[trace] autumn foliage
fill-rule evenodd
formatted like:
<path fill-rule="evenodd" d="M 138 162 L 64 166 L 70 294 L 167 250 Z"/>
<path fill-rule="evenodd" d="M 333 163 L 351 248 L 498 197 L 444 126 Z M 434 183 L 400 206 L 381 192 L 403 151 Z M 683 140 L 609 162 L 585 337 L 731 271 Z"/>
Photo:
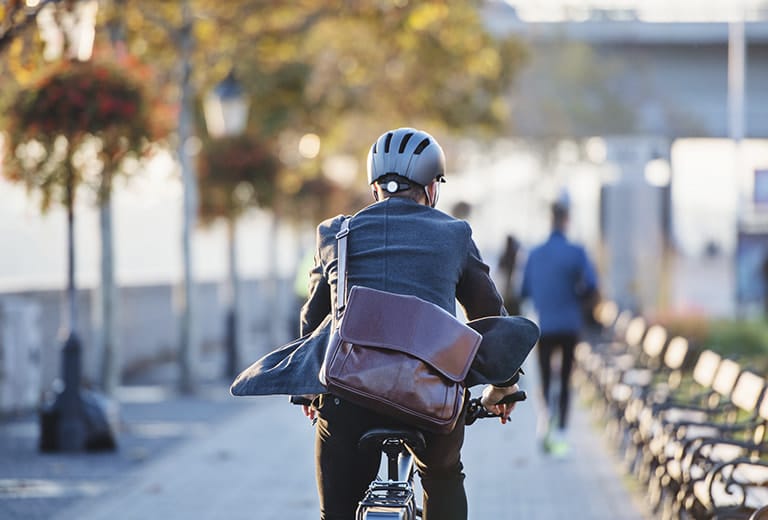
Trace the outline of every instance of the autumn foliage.
<path fill-rule="evenodd" d="M 123 131 L 123 135 L 130 139 L 140 138 L 154 133 L 151 127 L 144 95 L 140 86 L 129 77 L 112 66 L 99 63 L 64 62 L 30 88 L 20 91 L 15 104 L 11 109 L 11 131 L 15 127 L 24 137 L 50 137 L 58 135 L 75 136 L 82 133 L 96 134 L 118 127 Z"/>
<path fill-rule="evenodd" d="M 198 170 L 200 193 L 200 218 L 203 223 L 207 223 L 217 218 L 235 219 L 249 207 L 256 206 L 269 207 L 275 195 L 277 177 L 279 169 L 279 161 L 273 154 L 273 148 L 268 141 L 253 133 L 248 133 L 243 135 L 206 140 L 198 157 Z"/>
<path fill-rule="evenodd" d="M 102 63 L 65 61 L 55 66 L 37 82 L 20 91 L 5 112 L 6 148 L 4 173 L 10 180 L 25 182 L 30 188 L 42 191 L 43 209 L 47 208 L 51 201 L 73 195 L 64 188 L 77 185 L 83 180 L 84 170 L 74 158 L 90 146 L 97 161 L 91 161 L 90 167 L 97 163 L 101 166 L 99 174 L 110 176 L 120 171 L 120 163 L 126 156 L 144 154 L 148 143 L 166 133 L 168 129 L 151 118 L 151 102 L 139 82 L 112 66 Z"/>

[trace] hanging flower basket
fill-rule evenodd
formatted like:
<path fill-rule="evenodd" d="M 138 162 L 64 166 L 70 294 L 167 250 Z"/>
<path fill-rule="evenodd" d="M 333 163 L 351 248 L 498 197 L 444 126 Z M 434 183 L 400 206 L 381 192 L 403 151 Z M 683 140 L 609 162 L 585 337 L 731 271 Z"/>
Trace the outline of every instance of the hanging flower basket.
<path fill-rule="evenodd" d="M 19 92 L 14 102 L 5 110 L 6 152 L 4 173 L 12 180 L 25 182 L 31 188 L 39 188 L 43 193 L 43 207 L 47 207 L 52 198 L 58 198 L 63 182 L 80 183 L 83 169 L 71 160 L 86 141 L 99 142 L 98 158 L 103 164 L 102 172 L 113 170 L 128 153 L 141 154 L 149 143 L 167 130 L 155 124 L 150 116 L 150 102 L 141 85 L 128 75 L 107 64 L 95 62 L 64 62 L 55 67 L 39 81 Z"/>
<path fill-rule="evenodd" d="M 198 157 L 198 170 L 200 194 L 200 203 L 199 207 L 201 222 L 207 224 L 217 218 L 235 219 L 251 206 L 271 207 L 275 196 L 279 164 L 268 141 L 254 134 L 246 134 L 238 136 L 206 140 Z"/>
<path fill-rule="evenodd" d="M 74 137 L 82 133 L 96 134 L 117 127 L 125 132 L 126 137 L 152 135 L 154 131 L 150 124 L 145 98 L 141 87 L 127 75 L 106 64 L 87 62 L 65 62 L 30 88 L 21 92 L 9 113 L 12 130 L 28 138 L 53 138 L 59 135 Z"/>

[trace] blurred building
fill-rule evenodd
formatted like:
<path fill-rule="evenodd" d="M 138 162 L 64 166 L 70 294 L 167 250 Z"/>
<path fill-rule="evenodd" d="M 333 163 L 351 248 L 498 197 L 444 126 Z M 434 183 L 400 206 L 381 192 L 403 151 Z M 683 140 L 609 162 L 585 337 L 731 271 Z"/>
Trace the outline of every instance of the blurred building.
<path fill-rule="evenodd" d="M 564 185 L 580 191 L 576 177 L 599 179 L 590 188 L 577 209 L 588 215 L 581 223 L 595 228 L 579 230 L 600 260 L 606 294 L 623 305 L 650 312 L 676 305 L 716 314 L 732 314 L 743 300 L 737 288 L 738 277 L 756 277 L 758 273 L 739 274 L 741 242 L 745 227 L 763 234 L 768 228 L 762 225 L 764 206 L 754 204 L 754 173 L 768 168 L 768 13 L 759 1 L 725 2 L 638 2 L 584 1 L 539 2 L 507 0 L 488 3 L 485 14 L 488 26 L 499 35 L 515 35 L 528 43 L 529 61 L 511 95 L 513 124 L 512 135 L 544 152 L 538 183 Z M 686 262 L 708 263 L 717 268 L 688 269 Z M 707 283 L 689 275 L 693 272 L 707 273 Z"/>

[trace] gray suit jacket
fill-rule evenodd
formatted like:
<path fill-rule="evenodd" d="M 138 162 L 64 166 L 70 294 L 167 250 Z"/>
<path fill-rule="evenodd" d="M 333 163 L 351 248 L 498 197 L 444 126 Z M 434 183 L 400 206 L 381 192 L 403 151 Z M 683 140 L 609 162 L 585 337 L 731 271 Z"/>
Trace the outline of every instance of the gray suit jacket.
<path fill-rule="evenodd" d="M 471 326 L 484 336 L 466 381 L 468 386 L 486 383 L 502 384 L 513 376 L 538 339 L 539 329 L 534 323 L 524 318 L 506 316 L 502 299 L 489 275 L 489 268 L 482 260 L 472 237 L 470 225 L 440 211 L 403 198 L 390 198 L 361 209 L 351 220 L 348 242 L 348 288 L 357 285 L 422 298 L 455 315 L 457 299 L 462 306 Z M 302 310 L 301 319 L 302 337 L 277 349 L 256 362 L 238 376 L 230 388 L 233 395 L 314 394 L 326 391 L 317 378 L 332 327 L 332 311 L 335 307 L 337 283 L 339 279 L 336 236 L 344 217 L 339 216 L 322 222 L 317 229 L 317 254 L 309 283 L 310 295 Z"/>

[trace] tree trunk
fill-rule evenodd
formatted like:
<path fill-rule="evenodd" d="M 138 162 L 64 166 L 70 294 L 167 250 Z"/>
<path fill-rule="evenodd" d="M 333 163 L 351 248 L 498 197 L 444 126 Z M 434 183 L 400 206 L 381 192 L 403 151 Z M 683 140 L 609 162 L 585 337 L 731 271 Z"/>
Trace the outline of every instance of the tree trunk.
<path fill-rule="evenodd" d="M 279 287 L 279 276 L 278 269 L 279 257 L 278 248 L 279 242 L 278 238 L 280 226 L 279 210 L 272 211 L 271 229 L 269 235 L 269 246 L 270 252 L 267 273 L 267 297 L 271 311 L 268 323 L 270 349 L 281 344 L 286 329 L 285 318 L 282 312 L 281 301 Z"/>
<path fill-rule="evenodd" d="M 177 152 L 180 165 L 183 188 L 183 218 L 182 241 L 183 271 L 183 286 L 180 300 L 181 310 L 179 361 L 180 376 L 179 381 L 180 390 L 184 393 L 191 393 L 195 385 L 195 362 L 198 350 L 195 317 L 196 304 L 193 267 L 193 233 L 196 225 L 197 209 L 197 181 L 189 144 L 194 133 L 193 124 L 193 110 L 194 94 L 191 82 L 193 36 L 192 31 L 193 20 L 189 2 L 185 1 L 182 5 L 183 13 L 183 25 L 181 29 L 179 42 L 181 67 L 180 90 L 180 108 L 178 130 L 178 148 Z"/>
<path fill-rule="evenodd" d="M 102 172 L 99 213 L 101 245 L 101 282 L 99 298 L 99 340 L 102 354 L 100 379 L 103 391 L 108 395 L 113 396 L 121 382 L 121 356 L 117 322 L 119 313 L 117 307 L 118 297 L 115 279 L 112 199 L 112 182 L 115 173 L 112 161 L 105 161 L 105 167 Z M 127 55 L 125 39 L 125 20 L 119 15 L 106 22 L 115 59 L 118 63 L 123 64 Z M 126 0 L 112 0 L 117 13 L 124 13 Z"/>
<path fill-rule="evenodd" d="M 114 253 L 111 193 L 107 192 L 102 200 L 99 210 L 101 245 L 101 276 L 99 316 L 100 325 L 99 336 L 102 351 L 101 374 L 102 389 L 108 395 L 114 395 L 116 390 L 120 383 L 120 353 L 117 330 L 117 293 L 114 272 Z M 105 176 L 110 174 L 105 172 Z"/>
<path fill-rule="evenodd" d="M 69 318 L 69 328 L 68 333 L 72 334 L 76 332 L 78 319 L 76 295 L 75 270 L 75 226 L 74 213 L 75 197 L 74 172 L 69 172 L 67 176 L 66 195 L 67 223 L 67 244 L 68 248 L 67 257 L 67 290 Z"/>
<path fill-rule="evenodd" d="M 230 219 L 227 223 L 228 245 L 228 271 L 226 303 L 227 307 L 225 327 L 225 347 L 227 359 L 225 373 L 228 378 L 236 375 L 239 369 L 240 361 L 239 336 L 238 332 L 240 317 L 239 308 L 240 299 L 239 278 L 237 264 L 236 220 Z"/>

